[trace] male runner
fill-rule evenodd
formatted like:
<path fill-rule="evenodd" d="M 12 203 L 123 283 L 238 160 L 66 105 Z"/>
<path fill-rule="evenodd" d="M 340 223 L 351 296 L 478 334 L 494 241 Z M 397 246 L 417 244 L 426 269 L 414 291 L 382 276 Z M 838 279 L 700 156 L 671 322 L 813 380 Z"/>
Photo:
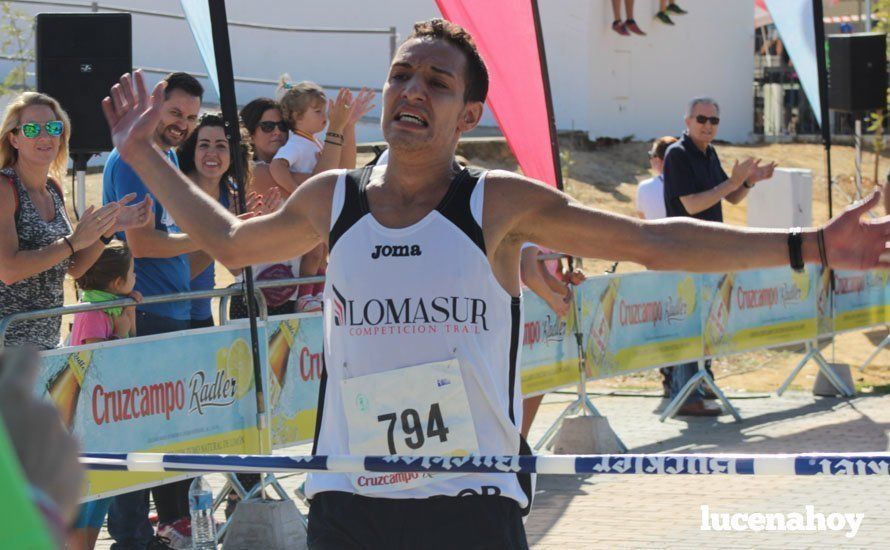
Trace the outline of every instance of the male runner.
<path fill-rule="evenodd" d="M 469 35 L 458 26 L 438 19 L 417 24 L 394 58 L 383 91 L 382 129 L 391 154 L 387 166 L 353 172 L 329 171 L 308 179 L 275 214 L 239 221 L 176 171 L 150 141 L 163 97 L 163 83 L 149 96 L 140 73 L 124 76 L 103 104 L 117 149 L 199 246 L 230 267 L 288 259 L 326 242 L 331 253 L 324 296 L 325 374 L 320 392 L 316 444 L 317 454 L 517 454 L 528 449 L 520 439 L 521 401 L 517 368 L 521 321 L 519 267 L 520 246 L 527 241 L 582 257 L 633 261 L 653 269 L 719 272 L 821 261 L 816 228 L 790 234 L 783 230 L 738 228 L 683 218 L 650 222 L 588 208 L 552 188 L 505 170 L 476 174 L 457 168 L 453 158 L 459 137 L 479 124 L 487 91 L 487 71 Z M 309 539 L 311 548 L 527 547 L 520 515 L 530 507 L 530 481 L 512 474 L 451 476 L 365 475 L 318 474 L 310 476 L 305 490 L 310 499 Z M 860 219 L 880 198 L 876 194 L 823 227 L 828 264 L 838 268 L 890 267 L 890 253 L 885 253 L 890 217 L 867 222 Z"/>

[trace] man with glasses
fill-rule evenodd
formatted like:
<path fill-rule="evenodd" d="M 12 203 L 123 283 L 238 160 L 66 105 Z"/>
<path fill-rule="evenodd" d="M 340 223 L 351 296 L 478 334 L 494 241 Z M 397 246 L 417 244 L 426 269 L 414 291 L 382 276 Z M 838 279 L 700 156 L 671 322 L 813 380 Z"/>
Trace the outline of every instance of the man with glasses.
<path fill-rule="evenodd" d="M 719 106 L 715 100 L 707 97 L 698 97 L 691 100 L 688 106 L 685 119 L 687 129 L 679 141 L 668 148 L 664 160 L 664 200 L 667 217 L 692 217 L 703 221 L 723 222 L 722 201 L 726 200 L 737 205 L 759 181 L 772 177 L 775 163 L 761 166 L 759 159 L 749 158 L 741 163 L 735 162 L 730 176 L 723 170 L 716 151 L 711 143 L 716 137 L 720 119 Z M 677 412 L 681 415 L 702 416 L 720 416 L 722 408 L 705 403 L 704 398 L 709 397 L 700 386 Z M 674 367 L 671 379 L 671 399 L 675 397 L 697 370 L 697 364 L 693 362 Z"/>

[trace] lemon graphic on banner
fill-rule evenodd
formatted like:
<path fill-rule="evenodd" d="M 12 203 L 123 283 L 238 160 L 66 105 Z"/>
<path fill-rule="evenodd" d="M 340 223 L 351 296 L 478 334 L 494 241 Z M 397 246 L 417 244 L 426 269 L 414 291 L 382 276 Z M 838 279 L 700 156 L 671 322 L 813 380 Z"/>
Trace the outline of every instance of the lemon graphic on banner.
<path fill-rule="evenodd" d="M 691 315 L 695 311 L 697 299 L 696 285 L 693 277 L 687 276 L 677 284 L 677 294 L 680 300 L 687 305 L 687 315 Z"/>
<path fill-rule="evenodd" d="M 791 277 L 793 282 L 801 292 L 800 300 L 806 300 L 809 294 L 811 284 L 810 277 L 810 273 L 805 270 L 800 272 L 792 271 Z"/>
<path fill-rule="evenodd" d="M 216 357 L 217 371 L 223 371 L 227 369 L 228 361 L 228 355 L 229 351 L 227 347 L 222 347 L 217 350 Z"/>
<path fill-rule="evenodd" d="M 242 338 L 237 338 L 232 343 L 228 349 L 222 348 L 217 351 L 217 370 L 226 370 L 227 376 L 235 380 L 236 384 L 235 398 L 240 399 L 246 395 L 250 391 L 253 386 L 253 368 L 251 351 L 247 342 Z"/>

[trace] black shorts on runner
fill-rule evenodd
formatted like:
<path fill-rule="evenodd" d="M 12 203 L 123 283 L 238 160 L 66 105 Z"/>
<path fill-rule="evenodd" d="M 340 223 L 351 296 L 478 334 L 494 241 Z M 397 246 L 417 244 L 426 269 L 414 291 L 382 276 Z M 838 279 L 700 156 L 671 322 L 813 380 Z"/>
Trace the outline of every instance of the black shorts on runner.
<path fill-rule="evenodd" d="M 314 496 L 310 504 L 308 523 L 308 545 L 311 550 L 383 549 L 392 550 L 447 549 L 478 550 L 524 549 L 528 548 L 519 505 L 515 500 L 500 496 L 435 497 L 424 499 L 393 499 L 375 498 L 343 492 L 327 491 Z"/>

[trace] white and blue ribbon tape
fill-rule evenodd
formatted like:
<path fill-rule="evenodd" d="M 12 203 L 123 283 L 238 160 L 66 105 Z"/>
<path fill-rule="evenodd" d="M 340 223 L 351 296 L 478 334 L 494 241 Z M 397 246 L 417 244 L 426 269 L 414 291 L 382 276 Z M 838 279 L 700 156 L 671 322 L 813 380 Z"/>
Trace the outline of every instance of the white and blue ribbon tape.
<path fill-rule="evenodd" d="M 83 453 L 80 460 L 88 469 L 143 472 L 194 472 L 279 473 L 325 472 L 344 473 L 375 472 L 591 474 L 676 475 L 837 475 L 848 476 L 871 475 L 890 475 L 890 453 L 729 454 L 635 454 L 443 457 L 439 456 L 344 456 L 216 455 L 141 453 Z"/>

